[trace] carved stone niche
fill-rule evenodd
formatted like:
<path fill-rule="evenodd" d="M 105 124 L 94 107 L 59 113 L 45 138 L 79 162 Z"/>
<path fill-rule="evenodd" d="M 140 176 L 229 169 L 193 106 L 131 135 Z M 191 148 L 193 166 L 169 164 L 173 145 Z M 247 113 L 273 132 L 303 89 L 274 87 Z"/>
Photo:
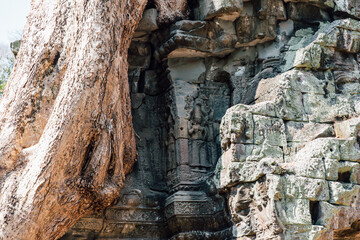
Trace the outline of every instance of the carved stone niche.
<path fill-rule="evenodd" d="M 228 88 L 228 83 L 224 81 L 215 81 L 214 78 L 206 79 L 206 76 L 218 76 L 214 74 L 208 74 L 211 68 L 203 58 L 172 58 L 167 60 L 168 76 L 173 87 L 169 93 L 171 113 L 169 119 L 169 138 L 168 143 L 173 143 L 173 148 L 168 148 L 169 154 L 174 159 L 168 159 L 167 180 L 170 195 L 165 200 L 165 215 L 172 239 L 181 239 L 185 236 L 189 237 L 188 232 L 195 232 L 203 234 L 214 235 L 214 239 L 226 235 L 223 231 L 230 228 L 224 209 L 224 199 L 218 194 L 215 185 L 209 179 L 220 154 L 219 143 L 217 138 L 220 120 L 230 103 L 230 97 L 222 95 Z M 201 236 L 190 235 L 192 238 L 196 238 Z"/>

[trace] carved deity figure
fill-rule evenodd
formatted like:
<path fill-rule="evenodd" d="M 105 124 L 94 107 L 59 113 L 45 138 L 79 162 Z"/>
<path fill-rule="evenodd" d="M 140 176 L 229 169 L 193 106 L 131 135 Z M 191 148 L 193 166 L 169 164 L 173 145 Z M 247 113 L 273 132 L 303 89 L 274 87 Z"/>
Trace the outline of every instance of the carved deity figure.
<path fill-rule="evenodd" d="M 207 96 L 201 95 L 195 102 L 193 110 L 191 111 L 188 131 L 190 139 L 190 149 L 191 155 L 190 166 L 197 170 L 202 170 L 207 168 L 211 166 L 207 155 L 207 142 L 206 142 L 208 135 L 209 131 L 207 127 L 207 122 L 209 118 L 208 113 L 208 108 L 206 104 Z"/>
<path fill-rule="evenodd" d="M 168 125 L 169 127 L 168 138 L 166 142 L 167 150 L 168 156 L 167 154 L 166 170 L 167 172 L 176 169 L 177 165 L 175 153 L 175 135 L 173 125 L 174 127 L 174 121 L 172 115 L 170 114 L 168 118 Z"/>

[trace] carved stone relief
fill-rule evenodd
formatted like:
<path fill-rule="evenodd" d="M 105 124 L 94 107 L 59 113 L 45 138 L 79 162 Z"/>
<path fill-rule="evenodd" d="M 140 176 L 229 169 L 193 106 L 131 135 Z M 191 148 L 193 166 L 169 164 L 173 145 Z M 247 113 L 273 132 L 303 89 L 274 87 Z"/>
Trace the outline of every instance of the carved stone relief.
<path fill-rule="evenodd" d="M 138 161 L 127 180 L 118 203 L 104 212 L 80 220 L 64 239 L 276 239 L 348 239 L 357 239 L 360 229 L 359 193 L 360 171 L 359 115 L 360 111 L 359 80 L 360 24 L 358 20 L 359 7 L 352 1 L 338 1 L 298 0 L 294 1 L 268 0 L 246 1 L 203 0 L 189 2 L 187 14 L 183 14 L 183 19 L 158 27 L 157 12 L 150 3 L 129 50 L 129 75 L 135 132 L 137 136 Z"/>

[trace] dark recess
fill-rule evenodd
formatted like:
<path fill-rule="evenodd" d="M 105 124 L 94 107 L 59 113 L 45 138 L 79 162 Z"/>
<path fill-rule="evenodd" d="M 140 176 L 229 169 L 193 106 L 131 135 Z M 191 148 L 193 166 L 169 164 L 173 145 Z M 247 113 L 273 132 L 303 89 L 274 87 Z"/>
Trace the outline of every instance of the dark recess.
<path fill-rule="evenodd" d="M 310 212 L 312 221 L 312 225 L 318 225 L 316 224 L 319 218 L 320 206 L 319 201 L 310 201 Z"/>
<path fill-rule="evenodd" d="M 338 175 L 338 181 L 345 183 L 350 183 L 350 179 L 351 173 L 350 171 L 346 171 L 344 172 L 339 172 Z"/>

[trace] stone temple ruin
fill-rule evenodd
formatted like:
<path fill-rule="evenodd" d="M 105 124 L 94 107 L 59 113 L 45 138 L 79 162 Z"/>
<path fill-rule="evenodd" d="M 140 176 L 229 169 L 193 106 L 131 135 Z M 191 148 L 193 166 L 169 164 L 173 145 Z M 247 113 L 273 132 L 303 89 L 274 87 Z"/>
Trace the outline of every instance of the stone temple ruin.
<path fill-rule="evenodd" d="M 360 3 L 354 0 L 257 0 L 253 1 L 231 0 L 196 0 L 188 2 L 182 18 L 167 24 L 158 24 L 156 6 L 150 2 L 129 48 L 129 78 L 131 89 L 133 120 L 137 138 L 138 160 L 122 191 L 122 195 L 117 204 L 101 213 L 80 219 L 62 239 L 231 239 L 249 240 L 254 239 L 360 239 L 360 82 Z"/>

